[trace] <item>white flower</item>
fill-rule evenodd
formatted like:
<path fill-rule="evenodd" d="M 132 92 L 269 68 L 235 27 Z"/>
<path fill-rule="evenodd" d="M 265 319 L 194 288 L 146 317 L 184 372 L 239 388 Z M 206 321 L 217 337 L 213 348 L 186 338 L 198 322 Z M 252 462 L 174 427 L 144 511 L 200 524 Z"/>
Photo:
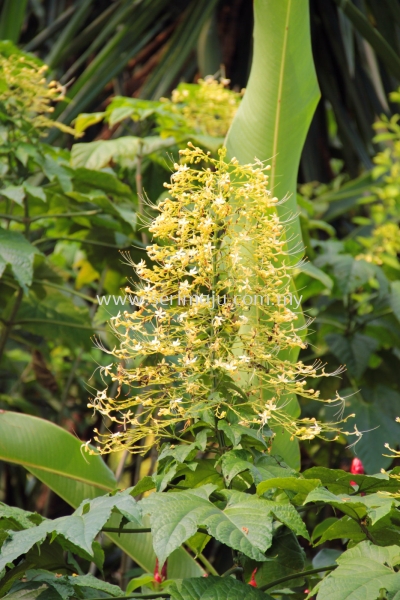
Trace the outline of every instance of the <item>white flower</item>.
<path fill-rule="evenodd" d="M 251 290 L 251 285 L 250 287 L 249 282 L 247 278 L 244 282 L 243 280 L 243 285 L 239 287 L 239 290 L 242 291 L 247 290 L 245 289 Z"/>
<path fill-rule="evenodd" d="M 214 204 L 218 206 L 221 206 L 225 204 L 225 200 L 222 195 L 220 195 L 214 200 Z"/>
<path fill-rule="evenodd" d="M 241 320 L 243 324 L 246 324 L 248 322 L 248 318 L 246 316 L 242 315 L 240 317 L 239 315 L 239 320 Z"/>
<path fill-rule="evenodd" d="M 211 242 L 207 242 L 209 243 L 204 244 L 204 249 L 206 252 L 210 252 L 216 247 L 212 245 Z"/>
<path fill-rule="evenodd" d="M 139 342 L 132 348 L 136 351 L 138 351 L 142 350 L 143 347 L 141 343 Z"/>
<path fill-rule="evenodd" d="M 151 340 L 150 344 L 156 346 L 160 345 L 160 342 L 156 336 L 153 340 Z"/>
<path fill-rule="evenodd" d="M 216 327 L 220 326 L 225 319 L 224 318 L 219 316 L 215 316 L 213 320 L 213 325 Z"/>
<path fill-rule="evenodd" d="M 262 425 L 266 425 L 271 416 L 269 412 L 265 410 L 263 413 L 259 413 L 258 416 L 260 417 Z"/>
<path fill-rule="evenodd" d="M 239 356 L 240 361 L 245 363 L 249 363 L 251 360 L 251 358 L 245 355 L 240 355 L 242 356 Z"/>
<path fill-rule="evenodd" d="M 167 313 L 161 308 L 160 308 L 155 311 L 155 316 L 160 319 L 161 319 L 165 318 Z"/>
<path fill-rule="evenodd" d="M 179 286 L 180 290 L 180 291 L 185 293 L 189 291 L 191 286 L 189 282 L 186 280 L 182 282 L 181 282 Z"/>
<path fill-rule="evenodd" d="M 198 272 L 196 267 L 192 267 L 194 268 L 190 269 L 189 273 L 190 275 L 194 275 L 198 273 L 196 272 Z"/>
<path fill-rule="evenodd" d="M 233 362 L 235 361 L 230 361 L 232 362 L 223 364 L 223 368 L 228 371 L 235 371 L 237 369 L 237 365 Z"/>
<path fill-rule="evenodd" d="M 187 365 L 194 364 L 197 360 L 197 356 L 192 358 L 190 358 L 186 356 L 186 357 L 183 358 L 183 362 Z"/>
<path fill-rule="evenodd" d="M 239 252 L 235 251 L 236 252 L 232 252 L 230 255 L 232 259 L 233 264 L 235 264 L 241 260 L 241 258 Z"/>
<path fill-rule="evenodd" d="M 173 347 L 179 347 L 180 345 L 180 341 L 181 340 L 177 339 L 173 341 L 172 344 Z"/>

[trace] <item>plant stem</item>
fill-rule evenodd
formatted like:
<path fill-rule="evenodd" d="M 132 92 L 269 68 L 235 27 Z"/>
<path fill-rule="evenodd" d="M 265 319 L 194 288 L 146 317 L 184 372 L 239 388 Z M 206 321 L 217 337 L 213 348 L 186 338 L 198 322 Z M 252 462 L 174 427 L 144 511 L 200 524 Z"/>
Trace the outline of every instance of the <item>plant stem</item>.
<path fill-rule="evenodd" d="M 122 529 L 117 527 L 103 527 L 102 530 L 104 532 L 117 533 L 121 534 L 122 533 L 149 533 L 151 532 L 151 528 L 126 528 Z"/>
<path fill-rule="evenodd" d="M 71 294 L 81 298 L 87 301 L 97 305 L 98 303 L 97 299 L 77 291 L 70 287 L 57 284 L 44 280 L 37 279 L 33 279 L 32 283 L 35 283 L 54 288 Z"/>
<path fill-rule="evenodd" d="M 235 565 L 222 574 L 222 577 L 227 577 L 233 574 L 240 572 L 242 573 L 243 572 L 243 568 L 236 565 Z"/>
<path fill-rule="evenodd" d="M 136 598 L 146 600 L 144 599 L 152 600 L 158 598 L 170 598 L 171 594 L 167 592 L 151 592 L 153 593 L 137 594 L 132 594 L 128 596 L 118 596 L 119 600 L 123 600 L 132 599 Z M 92 600 L 104 600 L 104 597 L 100 598 L 92 598 Z"/>
<path fill-rule="evenodd" d="M 85 243 L 91 245 L 100 246 L 117 249 L 119 250 L 124 248 L 128 248 L 132 245 L 131 242 L 125 246 L 120 246 L 113 244 L 91 240 L 87 240 L 82 238 L 75 238 L 71 236 L 62 236 L 58 237 L 49 237 L 41 238 L 31 243 L 35 246 L 41 243 L 48 241 L 69 241 L 81 243 Z"/>
<path fill-rule="evenodd" d="M 338 565 L 329 565 L 331 566 L 322 567 L 285 576 L 258 588 L 260 591 L 264 591 L 274 587 L 279 584 L 290 580 L 309 576 L 320 572 L 331 571 L 337 568 Z"/>

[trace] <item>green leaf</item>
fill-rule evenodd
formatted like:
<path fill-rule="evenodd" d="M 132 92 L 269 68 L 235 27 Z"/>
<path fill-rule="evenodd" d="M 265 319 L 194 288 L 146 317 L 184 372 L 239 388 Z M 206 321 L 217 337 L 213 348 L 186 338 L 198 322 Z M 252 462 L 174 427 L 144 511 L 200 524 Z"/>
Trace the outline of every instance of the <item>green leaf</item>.
<path fill-rule="evenodd" d="M 342 551 L 329 548 L 323 548 L 315 556 L 312 561 L 313 568 L 318 568 L 333 565 L 336 561 L 338 557 L 342 554 Z"/>
<path fill-rule="evenodd" d="M 278 208 L 280 216 L 297 214 L 296 197 L 297 175 L 301 153 L 310 123 L 319 98 L 319 93 L 311 49 L 308 0 L 281 0 L 277 3 L 273 0 L 256 0 L 254 4 L 255 19 L 254 32 L 254 51 L 251 72 L 244 97 L 230 129 L 226 142 L 229 158 L 234 156 L 243 164 L 253 162 L 255 157 L 273 162 L 270 174 L 270 187 L 279 198 L 288 197 L 288 201 Z M 301 238 L 301 232 L 298 217 L 288 227 L 289 246 L 292 251 Z"/>
<path fill-rule="evenodd" d="M 375 600 L 380 597 L 380 590 L 384 589 L 388 592 L 397 592 L 400 588 L 400 574 L 393 569 L 400 564 L 400 554 L 398 546 L 378 547 L 365 540 L 336 559 L 339 567 L 327 576 L 319 585 L 318 600 Z"/>
<path fill-rule="evenodd" d="M 75 119 L 74 124 L 75 129 L 78 134 L 82 133 L 89 127 L 103 120 L 106 113 L 104 112 L 96 112 L 94 113 L 82 113 Z"/>
<path fill-rule="evenodd" d="M 131 579 L 127 586 L 126 591 L 127 595 L 133 592 L 139 588 L 143 586 L 145 586 L 153 582 L 154 582 L 154 575 L 149 573 L 144 573 L 138 577 Z"/>
<path fill-rule="evenodd" d="M 238 511 L 234 505 L 229 506 L 223 511 L 209 501 L 208 497 L 216 487 L 211 485 L 184 492 L 163 494 L 155 493 L 140 502 L 144 511 L 149 513 L 154 542 L 154 547 L 160 562 L 164 563 L 171 552 L 195 534 L 198 528 L 202 525 L 206 527 L 209 533 L 219 541 L 259 561 L 266 560 L 263 554 L 272 543 L 272 519 L 270 507 L 263 506 L 261 502 L 254 506 L 254 498 L 247 496 L 249 503 L 246 507 L 240 506 Z"/>
<path fill-rule="evenodd" d="M 39 597 L 48 588 L 44 585 L 34 590 L 32 589 L 24 589 L 16 591 L 6 595 L 4 598 L 6 600 L 33 600 Z"/>
<path fill-rule="evenodd" d="M 299 495 L 299 498 L 296 497 L 296 503 L 301 503 L 301 499 L 304 500 L 306 495 L 315 488 L 321 485 L 321 481 L 318 479 L 306 479 L 298 477 L 278 477 L 276 478 L 272 478 L 261 482 L 257 487 L 257 494 L 261 495 L 270 489 L 275 488 L 295 492 Z"/>
<path fill-rule="evenodd" d="M 388 442 L 392 447 L 398 444 L 399 429 L 396 420 L 400 410 L 400 394 L 396 391 L 387 386 L 377 384 L 376 388 L 363 387 L 361 399 L 358 395 L 350 396 L 347 401 L 345 414 L 355 413 L 358 430 L 366 432 L 357 444 L 357 456 L 362 460 L 365 470 L 370 473 L 375 473 L 390 466 L 392 459 L 382 456 L 382 452 L 386 454 L 384 446 Z M 343 391 L 344 395 L 348 392 Z"/>
<path fill-rule="evenodd" d="M 129 117 L 130 117 L 135 121 L 144 120 L 156 113 L 160 109 L 162 110 L 164 105 L 160 102 L 145 99 L 116 96 L 111 101 L 106 110 L 106 119 L 112 128 L 117 123 Z"/>
<path fill-rule="evenodd" d="M 137 137 L 131 136 L 127 136 L 112 140 L 100 140 L 92 142 L 73 144 L 71 151 L 71 165 L 76 168 L 81 167 L 94 170 L 99 170 L 109 165 L 112 161 L 116 162 L 116 160 L 122 156 L 132 158 L 136 158 L 141 140 Z"/>
<path fill-rule="evenodd" d="M 223 511 L 210 501 L 209 497 L 216 488 L 210 484 L 200 488 L 183 492 L 163 494 L 155 493 L 141 501 L 143 513 L 149 513 L 154 542 L 154 547 L 159 560 L 163 563 L 172 551 L 194 535 L 199 527 L 204 526 L 210 535 L 228 546 L 240 551 L 257 561 L 266 561 L 264 553 L 272 544 L 272 515 L 302 536 L 308 538 L 308 534 L 302 521 L 292 505 L 283 505 L 240 492 L 235 492 L 228 490 L 220 491 L 227 499 L 227 503 Z"/>
<path fill-rule="evenodd" d="M 294 473 L 292 469 L 280 466 L 277 460 L 271 456 L 262 455 L 253 462 L 250 453 L 244 450 L 234 450 L 225 453 L 221 459 L 221 465 L 223 473 L 227 486 L 229 486 L 233 478 L 240 473 L 244 471 L 249 471 L 256 485 L 265 479 L 275 478 L 277 474 L 283 477 L 293 477 Z"/>
<path fill-rule="evenodd" d="M 310 262 L 301 263 L 297 270 L 302 273 L 304 273 L 308 275 L 314 279 L 316 279 L 322 283 L 328 290 L 331 290 L 333 286 L 333 280 L 323 271 Z"/>
<path fill-rule="evenodd" d="M 9 563 L 30 550 L 34 545 L 42 543 L 48 534 L 52 534 L 52 541 L 57 536 L 61 536 L 73 545 L 76 553 L 80 549 L 95 560 L 93 541 L 101 529 L 109 519 L 112 512 L 117 512 L 122 515 L 137 527 L 141 526 L 141 515 L 137 504 L 128 491 L 111 495 L 102 496 L 89 501 L 84 500 L 72 515 L 52 520 L 44 520 L 36 528 L 15 532 L 10 532 L 10 538 L 6 540 L 1 549 L 0 558 L 0 571 Z"/>
<path fill-rule="evenodd" d="M 180 476 L 185 475 L 184 484 L 189 488 L 197 488 L 207 484 L 212 484 L 218 488 L 224 488 L 223 476 L 215 469 L 215 460 L 207 459 L 203 459 L 198 461 L 193 461 L 198 463 L 196 469 L 194 470 L 187 468 L 179 472 Z"/>
<path fill-rule="evenodd" d="M 169 589 L 171 596 L 171 600 L 270 600 L 272 599 L 269 595 L 229 577 L 224 578 L 218 577 L 210 576 L 206 578 L 197 578 L 174 582 Z"/>
<path fill-rule="evenodd" d="M 74 182 L 78 189 L 82 187 L 84 191 L 92 192 L 97 189 L 119 196 L 131 198 L 132 196 L 132 191 L 127 185 L 122 182 L 113 174 L 104 172 L 99 172 L 89 169 L 83 168 L 79 168 L 74 170 L 72 175 Z"/>
<path fill-rule="evenodd" d="M 7 230 L 0 228 L 0 278 L 9 263 L 14 276 L 26 293 L 28 288 L 32 283 L 33 269 L 34 258 L 36 254 L 41 254 L 35 247 L 30 244 L 28 240 L 19 232 Z"/>
<path fill-rule="evenodd" d="M 265 433 L 259 429 L 254 429 L 237 424 L 228 424 L 224 419 L 218 420 L 218 429 L 225 434 L 234 446 L 240 445 L 242 438 L 249 438 L 249 441 L 252 448 L 256 447 L 263 449 L 267 447 L 264 437 Z M 272 431 L 268 433 L 272 436 Z"/>
<path fill-rule="evenodd" d="M 75 577 L 70 576 L 69 579 L 70 584 L 74 587 L 80 588 L 80 587 L 93 589 L 102 591 L 114 597 L 125 596 L 124 592 L 118 586 L 108 583 L 89 574 Z"/>
<path fill-rule="evenodd" d="M 81 448 L 81 442 L 72 434 L 48 421 L 27 415 L 7 411 L 0 414 L 0 460 L 22 465 L 36 475 L 50 487 L 59 482 L 61 488 L 57 492 L 61 497 L 71 504 L 77 506 L 85 498 L 92 498 L 116 489 L 115 477 L 99 456 L 82 455 Z"/>
<path fill-rule="evenodd" d="M 256 577 L 256 581 L 259 587 L 269 584 L 273 581 L 289 575 L 294 575 L 304 570 L 305 564 L 305 553 L 294 534 L 286 529 L 281 529 L 274 537 L 272 547 L 266 552 L 267 561 L 259 565 L 252 563 L 246 571 L 249 575 L 257 565 L 258 567 Z M 294 580 L 285 582 L 285 587 L 297 586 L 301 585 L 302 579 L 298 577 Z M 277 588 L 282 589 L 282 584 Z"/>
<path fill-rule="evenodd" d="M 348 294 L 354 291 L 359 287 L 367 282 L 375 274 L 375 270 L 374 266 L 362 259 L 358 260 L 348 254 L 342 254 L 335 257 L 333 265 L 333 271 L 339 288 L 344 295 Z"/>
<path fill-rule="evenodd" d="M 59 340 L 73 349 L 80 347 L 89 348 L 91 344 L 90 340 L 93 330 L 90 324 L 90 317 L 87 307 L 77 307 L 71 299 L 60 292 L 48 287 L 45 298 L 38 298 L 35 294 L 31 293 L 23 299 L 16 317 L 16 324 L 22 324 L 26 330 L 49 339 Z"/>
<path fill-rule="evenodd" d="M 393 498 L 377 494 L 371 494 L 363 497 L 359 496 L 350 496 L 346 494 L 336 495 L 322 487 L 318 487 L 310 492 L 305 500 L 304 504 L 311 502 L 323 502 L 338 509 L 349 517 L 359 521 L 367 515 L 372 526 L 381 519 L 391 512 L 392 508 L 399 505 L 400 503 Z"/>
<path fill-rule="evenodd" d="M 63 600 L 67 600 L 74 595 L 74 589 L 70 583 L 70 579 L 74 579 L 65 575 L 61 576 L 55 576 L 55 574 L 39 569 L 27 570 L 26 575 L 27 583 L 17 583 L 18 589 L 23 589 L 32 587 L 32 583 L 38 584 L 42 583 L 48 586 L 51 591 L 56 593 L 59 598 L 60 596 Z M 44 597 L 49 597 L 55 596 L 52 594 L 44 594 Z"/>
<path fill-rule="evenodd" d="M 354 481 L 358 486 L 358 493 L 369 493 L 383 491 L 397 492 L 400 487 L 400 482 L 393 478 L 391 478 L 385 473 L 379 473 L 375 475 L 363 475 L 353 474 L 337 469 L 330 469 L 323 467 L 314 467 L 303 472 L 302 476 L 307 479 L 314 480 L 318 480 L 328 489 L 335 494 L 342 493 L 350 493 L 355 489 L 350 485 L 350 481 Z M 398 472 L 394 471 L 395 475 Z"/>
<path fill-rule="evenodd" d="M 42 200 L 44 202 L 48 201 L 44 190 L 42 187 L 32 185 L 25 182 L 23 186 L 27 194 L 31 196 L 36 199 Z"/>
<path fill-rule="evenodd" d="M 77 507 L 84 499 L 96 497 L 114 490 L 117 486 L 114 476 L 100 456 L 83 455 L 81 449 L 82 444 L 77 438 L 63 429 L 45 420 L 13 412 L 0 413 L 0 460 L 20 464 L 72 506 Z M 107 536 L 146 570 L 151 572 L 154 568 L 155 557 L 152 547 L 152 539 L 150 534 L 140 534 L 132 536 L 108 533 Z M 169 559 L 169 576 L 178 578 L 199 576 L 204 572 L 185 550 L 179 548 Z M 112 515 L 107 525 L 111 527 L 119 527 L 120 516 Z"/>
<path fill-rule="evenodd" d="M 17 529 L 27 529 L 39 524 L 43 519 L 39 514 L 23 510 L 17 507 L 12 507 L 5 505 L 7 504 L 0 503 L 0 528 L 4 529 L 3 525 L 3 521 L 7 519 L 7 522 L 13 522 Z"/>
<path fill-rule="evenodd" d="M 23 205 L 23 201 L 25 197 L 25 193 L 24 186 L 9 186 L 6 188 L 0 190 L 0 195 L 4 196 L 9 199 L 15 202 L 21 206 Z"/>
<path fill-rule="evenodd" d="M 16 4 L 13 0 L 5 0 L 2 6 L 2 10 L 0 20 L 0 39 L 16 43 L 20 40 L 19 39 L 26 15 L 27 0 L 22 0 Z"/>
<path fill-rule="evenodd" d="M 340 519 L 332 519 L 332 523 L 324 529 L 315 529 L 312 537 L 314 545 L 318 546 L 324 542 L 336 539 L 350 539 L 355 542 L 359 542 L 366 539 L 366 534 L 362 530 L 358 522 L 348 516 L 345 516 Z M 325 520 L 330 522 L 330 519 Z"/>
<path fill-rule="evenodd" d="M 360 379 L 368 365 L 369 359 L 378 346 L 377 340 L 369 336 L 360 333 L 356 333 L 348 337 L 335 333 L 327 334 L 325 338 L 330 350 L 338 360 L 346 366 L 351 376 Z"/>

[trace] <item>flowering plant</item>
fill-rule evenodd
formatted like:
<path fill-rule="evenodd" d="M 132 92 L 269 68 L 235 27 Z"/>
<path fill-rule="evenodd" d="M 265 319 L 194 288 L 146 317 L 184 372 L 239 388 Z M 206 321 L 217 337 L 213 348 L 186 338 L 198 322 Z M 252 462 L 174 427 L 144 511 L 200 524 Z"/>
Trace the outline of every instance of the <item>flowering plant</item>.
<path fill-rule="evenodd" d="M 322 400 L 316 390 L 307 386 L 307 378 L 341 374 L 342 368 L 329 375 L 319 361 L 310 366 L 287 359 L 282 353 L 306 346 L 301 327 L 295 327 L 299 316 L 286 301 L 292 269 L 285 245 L 285 229 L 275 210 L 279 201 L 268 188 L 268 167 L 259 162 L 242 167 L 235 158 L 225 162 L 225 150 L 221 150 L 217 159 L 190 144 L 188 148 L 181 151 L 182 164 L 176 164 L 170 183 L 165 184 L 170 195 L 155 208 L 159 213 L 149 227 L 157 241 L 147 247 L 148 256 L 154 264 L 150 269 L 144 260 L 136 264 L 125 255 L 141 281 L 139 289 L 134 291 L 128 286 L 125 290 L 132 298 L 137 310 L 125 311 L 112 318 L 111 325 L 121 347 L 107 351 L 120 361 L 102 368 L 102 372 L 118 385 L 118 394 L 113 398 L 106 390 L 99 390 L 89 405 L 124 428 L 110 435 L 95 435 L 102 453 L 124 448 L 132 452 L 145 451 L 162 437 L 180 439 L 187 427 L 206 425 L 218 430 L 221 419 L 271 435 L 269 428 L 281 427 L 290 432 L 292 438 L 307 439 L 339 433 L 338 423 L 322 424 L 311 418 L 294 419 L 284 409 L 293 394 L 327 403 L 343 404 L 342 398 Z"/>

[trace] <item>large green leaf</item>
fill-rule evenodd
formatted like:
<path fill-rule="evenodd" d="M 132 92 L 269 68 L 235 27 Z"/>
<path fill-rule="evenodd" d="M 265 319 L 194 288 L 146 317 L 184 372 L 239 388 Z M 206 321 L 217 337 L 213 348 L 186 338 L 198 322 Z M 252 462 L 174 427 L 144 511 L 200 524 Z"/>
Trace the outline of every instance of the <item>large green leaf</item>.
<path fill-rule="evenodd" d="M 377 547 L 370 542 L 366 541 L 360 543 L 355 547 L 345 552 L 336 559 L 339 567 L 324 579 L 319 586 L 318 600 L 375 600 L 383 596 L 379 593 L 382 589 L 388 592 L 397 592 L 400 588 L 400 573 L 396 572 L 400 561 L 399 546 Z"/>
<path fill-rule="evenodd" d="M 0 558 L 0 571 L 7 565 L 23 554 L 25 554 L 36 544 L 43 542 L 47 535 L 51 533 L 53 538 L 59 535 L 90 556 L 94 556 L 94 551 L 92 547 L 95 538 L 110 517 L 112 511 L 116 511 L 133 523 L 135 527 L 141 527 L 141 516 L 140 511 L 134 499 L 127 492 L 101 496 L 90 501 L 84 501 L 72 515 L 63 517 L 53 520 L 46 519 L 36 527 L 31 527 L 27 530 L 10 533 L 10 538 L 5 541 L 1 549 Z"/>
<path fill-rule="evenodd" d="M 48 421 L 27 415 L 7 411 L 0 413 L 0 459 L 22 465 L 52 488 L 55 482 L 63 479 L 65 483 L 57 493 L 65 500 L 76 507 L 84 498 L 92 498 L 116 489 L 116 483 L 114 475 L 99 456 L 83 455 L 81 451 L 81 442 L 75 437 L 63 429 Z"/>
<path fill-rule="evenodd" d="M 83 500 L 99 496 L 116 489 L 117 485 L 114 475 L 99 456 L 82 455 L 81 442 L 74 436 L 63 429 L 45 420 L 12 412 L 2 412 L 0 416 L 0 460 L 22 465 L 74 508 L 78 507 Z M 108 533 L 107 536 L 136 562 L 148 572 L 154 569 L 155 556 L 152 545 L 151 534 L 123 535 Z M 204 571 L 184 549 L 178 548 L 169 559 L 169 575 L 178 578 L 201 576 Z M 118 527 L 120 518 L 116 515 L 107 522 L 110 527 Z"/>
<path fill-rule="evenodd" d="M 390 492 L 397 492 L 400 487 L 400 483 L 397 479 L 389 477 L 387 473 L 378 473 L 375 475 L 365 475 L 348 473 L 339 469 L 330 469 L 323 467 L 314 467 L 303 472 L 303 478 L 313 481 L 320 480 L 321 484 L 334 494 L 343 493 L 348 493 L 354 490 L 349 482 L 355 482 L 358 486 L 358 493 L 367 493 L 387 491 Z M 397 467 L 391 472 L 397 475 L 400 469 Z"/>
<path fill-rule="evenodd" d="M 327 504 L 339 510 L 348 516 L 358 521 L 360 521 L 368 516 L 370 525 L 373 525 L 390 513 L 393 508 L 398 506 L 400 503 L 393 498 L 377 494 L 372 494 L 365 496 L 350 496 L 346 494 L 336 495 L 322 487 L 318 487 L 309 493 L 304 503 L 315 502 L 319 502 Z"/>
<path fill-rule="evenodd" d="M 236 156 L 240 163 L 254 162 L 254 158 L 271 161 L 270 182 L 274 194 L 281 198 L 288 196 L 287 202 L 279 208 L 280 214 L 297 213 L 296 190 L 298 168 L 302 149 L 311 120 L 319 98 L 319 93 L 311 49 L 308 0 L 255 0 L 254 52 L 251 73 L 245 94 L 227 137 L 228 156 Z M 301 240 L 300 226 L 297 218 L 289 228 L 288 238 L 293 234 L 298 237 L 289 244 L 293 246 Z"/>
<path fill-rule="evenodd" d="M 297 176 L 301 152 L 311 120 L 319 98 L 319 93 L 311 49 L 308 0 L 255 0 L 254 51 L 251 72 L 246 92 L 228 134 L 226 142 L 229 157 L 235 156 L 241 164 L 253 162 L 255 158 L 271 162 L 270 187 L 279 198 L 287 197 L 287 201 L 277 209 L 283 219 L 294 218 L 287 225 L 287 246 L 293 256 L 300 258 L 302 253 L 300 223 L 297 216 L 296 193 Z M 273 454 L 280 454 L 289 465 L 295 468 L 300 467 L 300 456 L 298 444 L 290 439 L 290 434 L 278 428 L 273 444 Z M 300 413 L 297 402 L 293 396 L 285 409 L 295 419 Z M 293 351 L 290 356 L 283 356 L 295 361 L 296 355 Z M 303 325 L 304 321 L 300 317 L 298 325 Z M 293 283 L 291 292 L 296 293 Z"/>
<path fill-rule="evenodd" d="M 154 542 L 154 547 L 160 562 L 164 562 L 171 552 L 196 533 L 197 529 L 202 526 L 206 528 L 209 534 L 221 542 L 260 562 L 266 560 L 264 553 L 272 544 L 273 516 L 304 537 L 308 538 L 308 534 L 303 522 L 293 506 L 270 501 L 248 494 L 227 490 L 217 492 L 226 496 L 227 504 L 223 510 L 211 502 L 208 498 L 217 487 L 209 484 L 193 490 L 176 493 L 153 493 L 141 502 L 143 513 L 149 513 Z"/>

